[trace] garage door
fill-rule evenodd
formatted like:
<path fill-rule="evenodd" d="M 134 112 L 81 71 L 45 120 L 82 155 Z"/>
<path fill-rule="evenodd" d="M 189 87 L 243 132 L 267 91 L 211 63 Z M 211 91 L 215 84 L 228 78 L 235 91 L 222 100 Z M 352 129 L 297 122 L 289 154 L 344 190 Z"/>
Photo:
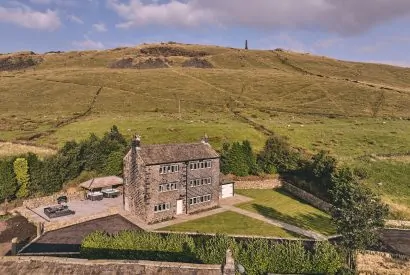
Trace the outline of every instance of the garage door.
<path fill-rule="evenodd" d="M 231 183 L 232 184 L 228 184 L 222 185 L 222 198 L 226 198 L 234 196 L 233 195 L 233 184 Z"/>

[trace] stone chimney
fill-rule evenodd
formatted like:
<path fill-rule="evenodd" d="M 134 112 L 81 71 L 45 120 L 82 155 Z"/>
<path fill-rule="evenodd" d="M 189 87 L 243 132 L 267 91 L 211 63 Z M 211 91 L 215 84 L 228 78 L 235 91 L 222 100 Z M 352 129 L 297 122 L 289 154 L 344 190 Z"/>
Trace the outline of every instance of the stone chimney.
<path fill-rule="evenodd" d="M 201 142 L 205 144 L 210 144 L 208 142 L 209 140 L 207 134 L 205 134 L 201 141 Z"/>
<path fill-rule="evenodd" d="M 132 142 L 132 150 L 139 150 L 141 145 L 141 138 L 140 136 L 136 134 L 133 139 Z"/>

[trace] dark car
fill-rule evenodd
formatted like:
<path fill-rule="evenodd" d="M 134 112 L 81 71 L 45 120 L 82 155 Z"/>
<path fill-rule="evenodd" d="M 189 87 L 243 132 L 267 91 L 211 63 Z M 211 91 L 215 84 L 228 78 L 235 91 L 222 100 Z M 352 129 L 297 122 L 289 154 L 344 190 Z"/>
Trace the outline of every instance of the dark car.
<path fill-rule="evenodd" d="M 59 204 L 63 203 L 67 203 L 68 201 L 68 200 L 67 196 L 61 196 L 57 198 L 57 203 Z"/>

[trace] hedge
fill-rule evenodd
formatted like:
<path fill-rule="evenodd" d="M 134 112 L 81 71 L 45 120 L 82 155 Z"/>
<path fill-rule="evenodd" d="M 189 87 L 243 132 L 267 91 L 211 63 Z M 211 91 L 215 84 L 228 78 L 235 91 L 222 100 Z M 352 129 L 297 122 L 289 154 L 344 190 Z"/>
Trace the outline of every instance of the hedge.
<path fill-rule="evenodd" d="M 310 250 L 304 247 L 301 242 L 291 242 L 275 243 L 267 239 L 251 239 L 239 240 L 223 235 L 211 236 L 191 236 L 180 234 L 171 234 L 167 235 L 149 232 L 135 231 L 124 231 L 112 236 L 102 232 L 93 232 L 83 240 L 81 248 L 81 256 L 90 259 L 118 259 L 141 260 L 214 264 L 220 264 L 224 262 L 226 250 L 231 247 L 237 263 L 239 263 L 245 267 L 247 274 L 265 274 L 269 272 L 282 273 L 329 274 L 334 274 L 343 267 L 342 258 L 336 247 L 327 242 L 319 242 Z"/>

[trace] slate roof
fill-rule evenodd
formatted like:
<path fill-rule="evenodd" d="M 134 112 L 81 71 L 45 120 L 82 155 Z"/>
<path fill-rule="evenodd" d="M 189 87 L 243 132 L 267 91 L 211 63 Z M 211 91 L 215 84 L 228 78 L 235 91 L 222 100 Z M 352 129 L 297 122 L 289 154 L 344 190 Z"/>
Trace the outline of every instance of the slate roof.
<path fill-rule="evenodd" d="M 189 144 L 170 144 L 148 145 L 142 145 L 138 151 L 138 153 L 146 165 L 163 164 L 198 160 L 219 158 L 219 154 L 208 144 L 204 143 L 191 143 Z"/>

